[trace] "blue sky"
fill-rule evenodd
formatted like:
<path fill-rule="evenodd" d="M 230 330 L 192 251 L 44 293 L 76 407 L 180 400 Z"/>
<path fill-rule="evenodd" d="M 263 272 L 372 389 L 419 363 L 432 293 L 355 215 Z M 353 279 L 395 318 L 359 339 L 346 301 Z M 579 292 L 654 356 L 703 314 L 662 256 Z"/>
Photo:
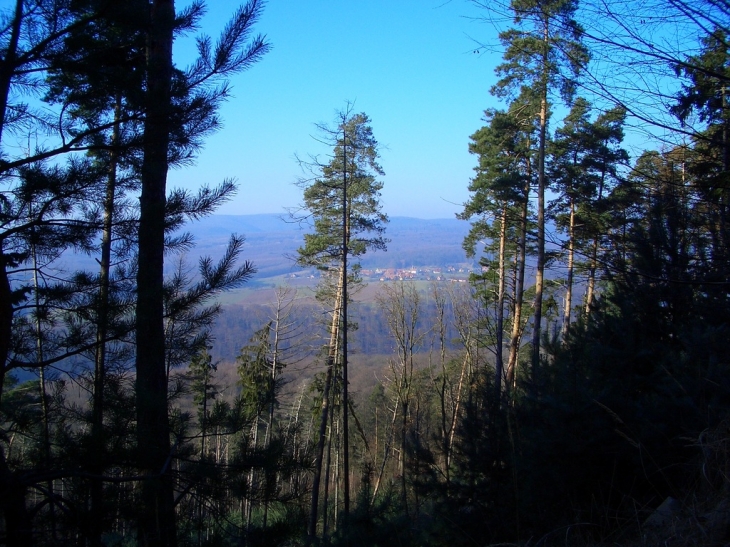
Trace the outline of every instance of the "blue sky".
<path fill-rule="evenodd" d="M 490 24 L 475 20 L 482 14 L 469 3 L 459 0 L 270 0 L 256 29 L 267 36 L 273 48 L 257 65 L 231 79 L 233 97 L 222 107 L 223 130 L 209 138 L 195 165 L 171 172 L 168 186 L 193 188 L 202 182 L 215 183 L 229 176 L 237 179 L 240 188 L 237 197 L 218 211 L 223 214 L 280 213 L 301 203 L 301 190 L 294 184 L 303 174 L 294 157 L 328 153 L 312 136 L 316 136 L 315 122 L 331 122 L 348 101 L 355 102 L 355 112 L 364 112 L 371 117 L 374 135 L 381 145 L 381 164 L 385 171 L 382 201 L 386 214 L 427 218 L 453 218 L 468 197 L 467 186 L 477 160 L 468 153 L 469 136 L 480 127 L 484 109 L 499 105 L 489 92 L 501 54 L 477 54 L 475 40 L 493 41 L 496 33 Z M 237 4 L 220 0 L 208 2 L 209 11 L 202 23 L 202 31 L 215 38 Z M 192 39 L 182 38 L 176 45 L 176 63 L 184 65 L 192 50 Z"/>

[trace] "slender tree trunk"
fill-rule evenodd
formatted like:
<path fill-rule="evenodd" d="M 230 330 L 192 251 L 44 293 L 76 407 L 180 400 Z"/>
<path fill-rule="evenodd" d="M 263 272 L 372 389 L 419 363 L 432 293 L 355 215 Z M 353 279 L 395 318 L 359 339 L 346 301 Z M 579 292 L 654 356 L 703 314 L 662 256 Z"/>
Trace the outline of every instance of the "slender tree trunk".
<path fill-rule="evenodd" d="M 121 97 L 118 93 L 115 100 L 115 120 L 112 134 L 110 160 L 106 191 L 103 207 L 104 215 L 103 220 L 100 265 L 99 296 L 94 379 L 94 387 L 92 403 L 92 429 L 91 433 L 94 456 L 92 463 L 91 472 L 98 477 L 103 474 L 105 461 L 105 443 L 103 426 L 104 406 L 104 390 L 106 383 L 106 341 L 108 333 L 110 276 L 113 220 L 115 201 L 118 154 L 120 134 Z M 91 519 L 90 540 L 92 547 L 101 547 L 102 542 L 101 538 L 104 528 L 103 480 L 94 477 L 91 481 Z"/>
<path fill-rule="evenodd" d="M 575 229 L 575 205 L 574 200 L 571 196 L 570 201 L 569 236 L 568 247 L 568 257 L 566 287 L 565 301 L 563 313 L 563 318 L 561 336 L 563 343 L 565 343 L 570 324 L 572 303 L 572 295 L 574 268 Z"/>
<path fill-rule="evenodd" d="M 441 381 L 438 389 L 440 408 L 440 419 L 444 468 L 443 472 L 445 477 L 447 494 L 449 493 L 451 484 L 450 477 L 450 437 L 447 422 L 446 396 L 449 383 L 446 364 L 446 333 L 445 310 L 446 302 L 442 292 L 438 290 L 437 284 L 432 284 L 433 298 L 436 310 L 436 331 L 438 334 L 440 369 L 441 367 Z"/>
<path fill-rule="evenodd" d="M 46 386 L 45 369 L 42 365 L 44 358 L 44 352 L 42 336 L 41 313 L 41 305 L 39 292 L 38 269 L 35 242 L 32 245 L 32 251 L 34 294 L 34 301 L 36 312 L 35 324 L 36 344 L 36 359 L 39 366 L 39 390 L 41 402 L 42 418 L 43 463 L 43 467 L 47 469 L 50 464 L 51 454 L 48 397 Z M 50 505 L 53 506 L 52 500 Z"/>
<path fill-rule="evenodd" d="M 541 83 L 541 103 L 539 116 L 540 130 L 539 129 L 537 208 L 537 257 L 535 287 L 534 314 L 532 338 L 532 368 L 531 372 L 533 389 L 536 389 L 536 376 L 540 358 L 541 324 L 544 281 L 545 253 L 545 165 L 547 130 L 548 106 L 548 52 L 549 27 L 547 17 L 544 22 L 543 39 L 544 43 L 543 64 L 543 75 Z"/>
<path fill-rule="evenodd" d="M 585 304 L 585 316 L 588 317 L 592 308 L 595 292 L 595 284 L 598 261 L 599 236 L 597 233 L 594 237 L 591 251 L 589 269 L 589 274 L 587 284 Z M 604 165 L 601 174 L 597 199 L 597 204 L 601 203 L 604 187 L 607 167 L 604 161 Z"/>
<path fill-rule="evenodd" d="M 343 226 L 342 257 L 342 291 L 342 300 L 341 304 L 342 318 L 342 375 L 343 379 L 342 394 L 342 421 L 344 489 L 343 493 L 344 503 L 344 520 L 346 526 L 349 518 L 350 484 L 349 475 L 349 430 L 348 421 L 349 408 L 348 385 L 348 300 L 347 283 L 348 261 L 350 230 L 350 219 L 347 172 L 347 142 L 346 125 L 343 125 L 343 192 L 342 199 L 343 217 L 342 222 Z"/>
<path fill-rule="evenodd" d="M 730 119 L 728 119 L 728 92 L 727 87 L 724 83 L 721 87 L 722 107 L 722 149 L 723 171 L 726 173 L 730 172 Z M 730 193 L 726 187 L 723 190 L 721 199 L 719 199 L 720 233 L 722 238 L 723 246 L 722 255 L 726 255 L 728 246 L 728 228 L 727 224 L 728 202 L 730 198 Z"/>
<path fill-rule="evenodd" d="M 469 353 L 467 352 L 463 361 L 459 381 L 457 388 L 457 392 L 451 422 L 449 429 L 448 445 L 449 449 L 448 452 L 447 467 L 450 467 L 453 446 L 462 399 L 463 388 L 470 359 L 469 358 Z"/>
<path fill-rule="evenodd" d="M 496 343 L 495 380 L 496 400 L 498 401 L 501 396 L 502 386 L 502 377 L 504 372 L 503 359 L 504 316 L 505 280 L 505 259 L 507 212 L 507 205 L 505 202 L 502 207 L 499 250 L 499 272 L 498 287 Z"/>
<path fill-rule="evenodd" d="M 335 417 L 333 412 L 333 419 L 335 427 L 335 433 L 334 437 L 335 447 L 335 467 L 333 472 L 334 492 L 333 517 L 334 523 L 334 529 L 336 532 L 339 528 L 339 511 L 340 485 L 340 462 L 341 448 L 340 443 L 341 439 L 340 420 Z"/>
<path fill-rule="evenodd" d="M 373 466 L 377 468 L 377 460 L 379 448 L 379 431 L 378 412 L 378 408 L 376 405 L 375 410 L 375 425 L 374 423 L 375 428 L 374 443 L 373 462 Z"/>
<path fill-rule="evenodd" d="M 22 21 L 24 16 L 23 11 L 23 0 L 16 0 L 13 18 L 11 25 L 11 35 L 4 58 L 0 62 L 0 141 L 1 143 L 10 89 L 12 78 L 16 71 L 17 51 L 19 40 Z"/>
<path fill-rule="evenodd" d="M 176 543 L 176 520 L 174 508 L 174 487 L 170 464 L 171 452 L 167 397 L 167 376 L 165 362 L 165 338 L 163 318 L 163 262 L 165 227 L 166 184 L 168 165 L 168 151 L 171 127 L 170 112 L 171 99 L 173 30 L 175 22 L 174 0 L 153 0 L 151 5 L 147 55 L 147 90 L 141 180 L 139 239 L 139 262 L 137 278 L 136 339 L 136 373 L 137 437 L 139 470 L 150 477 L 142 481 L 138 518 L 138 542 L 143 547 L 174 547 Z"/>
<path fill-rule="evenodd" d="M 522 333 L 522 313 L 526 256 L 526 245 L 528 216 L 529 174 L 525 186 L 525 197 L 522 208 L 520 223 L 520 237 L 518 245 L 516 278 L 514 294 L 514 311 L 512 319 L 512 324 L 508 362 L 505 388 L 509 390 L 513 389 L 516 381 L 516 373 L 517 361 Z"/>
<path fill-rule="evenodd" d="M 398 414 L 399 398 L 397 397 L 393 404 L 393 411 L 389 431 L 384 449 L 383 459 L 380 468 L 377 479 L 376 479 L 371 499 L 371 504 L 375 501 L 384 473 L 394 440 L 396 424 Z"/>
<path fill-rule="evenodd" d="M 41 313 L 41 304 L 39 291 L 38 268 L 35 238 L 35 232 L 32 228 L 31 235 L 32 240 L 31 247 L 31 252 L 33 269 L 34 299 L 36 314 L 35 320 L 36 348 L 36 360 L 39 365 L 39 391 L 41 403 L 42 427 L 42 467 L 50 470 L 52 453 L 50 435 L 50 411 L 48 403 L 47 383 L 45 372 L 45 368 L 42 364 L 44 360 L 44 350 L 42 334 Z M 56 519 L 54 486 L 53 481 L 48 481 L 46 487 L 48 491 L 51 535 L 52 541 L 57 541 Z"/>
<path fill-rule="evenodd" d="M 401 401 L 401 440 L 400 461 L 401 497 L 403 510 L 407 518 L 408 515 L 408 499 L 406 473 L 406 467 L 407 427 L 408 405 L 408 398 Z"/>
<path fill-rule="evenodd" d="M 309 544 L 313 543 L 316 539 L 318 509 L 323 457 L 326 434 L 327 421 L 330 403 L 329 396 L 332 381 L 334 365 L 337 353 L 341 316 L 341 306 L 343 298 L 342 284 L 343 278 L 340 274 L 337 288 L 331 326 L 326 375 L 322 398 L 319 433 L 315 457 L 314 474 L 312 482 L 312 494 L 307 534 Z"/>
<path fill-rule="evenodd" d="M 293 460 L 297 462 L 300 454 L 300 449 L 298 441 L 299 416 L 304 394 L 305 384 L 303 384 L 297 404 L 296 410 L 293 417 L 290 417 L 290 420 L 287 429 L 286 437 L 289 438 L 293 421 L 293 426 L 294 432 L 291 436 L 292 440 Z M 295 472 L 289 483 L 289 491 L 293 494 L 298 494 L 301 477 L 300 472 Z"/>
<path fill-rule="evenodd" d="M 329 487 L 331 468 L 331 457 L 334 431 L 333 422 L 334 412 L 330 412 L 329 436 L 327 446 L 327 457 L 325 467 L 325 472 L 324 495 L 322 513 L 323 522 L 322 531 L 322 537 L 325 542 L 328 534 L 328 515 Z"/>
<path fill-rule="evenodd" d="M 200 422 L 200 454 L 199 458 L 200 462 L 204 462 L 207 458 L 206 442 L 207 436 L 207 399 L 209 375 L 209 368 L 205 367 L 203 374 L 203 383 L 202 414 Z M 202 543 L 203 513 L 204 515 L 203 495 L 197 495 L 197 516 L 198 520 L 197 527 L 197 531 L 198 547 L 200 547 Z"/>
<path fill-rule="evenodd" d="M 279 364 L 280 328 L 281 330 L 283 292 L 277 291 L 277 305 L 274 320 L 274 339 L 272 344 L 271 365 L 271 383 L 270 402 L 268 412 L 268 422 L 265 436 L 264 445 L 267 452 L 270 447 L 276 402 L 275 398 L 277 375 L 277 371 Z M 264 491 L 264 500 L 262 528 L 266 529 L 267 526 L 269 502 L 268 496 L 269 488 L 267 474 Z"/>
<path fill-rule="evenodd" d="M 8 259 L 4 253 L 2 240 L 0 240 L 0 402 L 4 388 L 4 382 L 7 369 L 7 363 L 10 352 L 10 348 L 12 336 L 12 323 L 14 312 L 12 297 L 12 293 L 7 272 Z"/>
<path fill-rule="evenodd" d="M 324 387 L 322 397 L 323 397 L 321 409 L 322 419 L 320 425 L 319 440 L 316 450 L 314 476 L 312 482 L 312 497 L 310 511 L 310 516 L 308 526 L 308 541 L 310 544 L 316 541 L 317 520 L 322 469 L 322 462 L 324 455 L 324 448 L 326 437 L 326 421 L 329 410 L 330 403 L 329 399 L 333 373 L 333 364 L 329 364 L 327 368 Z"/>
<path fill-rule="evenodd" d="M 255 481 L 255 472 L 253 467 L 250 468 L 247 481 L 248 489 L 248 498 L 246 506 L 246 546 L 250 545 L 250 535 L 252 518 L 253 496 Z M 257 413 L 253 427 L 253 450 L 256 451 L 258 446 L 258 430 L 260 415 Z"/>

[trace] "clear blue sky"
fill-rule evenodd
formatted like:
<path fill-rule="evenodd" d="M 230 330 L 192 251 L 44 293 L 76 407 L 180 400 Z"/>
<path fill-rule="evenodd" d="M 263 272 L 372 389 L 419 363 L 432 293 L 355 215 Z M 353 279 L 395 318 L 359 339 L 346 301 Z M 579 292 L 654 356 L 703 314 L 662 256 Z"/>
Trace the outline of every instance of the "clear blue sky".
<path fill-rule="evenodd" d="M 233 96 L 221 111 L 224 128 L 209 138 L 195 165 L 171 172 L 168 186 L 192 188 L 202 182 L 215 183 L 227 177 L 237 178 L 240 188 L 237 197 L 218 211 L 224 214 L 281 213 L 301 202 L 301 190 L 293 184 L 302 174 L 294 155 L 325 154 L 328 150 L 314 140 L 316 122 L 331 122 L 347 100 L 355 102 L 355 111 L 369 114 L 375 136 L 381 145 L 381 164 L 385 171 L 382 201 L 386 214 L 427 218 L 452 218 L 468 197 L 467 186 L 477 160 L 468 153 L 469 136 L 480 127 L 484 109 L 498 105 L 488 90 L 495 80 L 493 67 L 500 62 L 500 54 L 476 54 L 474 39 L 494 41 L 495 30 L 488 24 L 474 20 L 481 13 L 469 3 L 461 0 L 270 0 L 256 29 L 267 36 L 273 48 L 256 66 L 232 79 Z M 235 2 L 211 0 L 201 30 L 215 38 L 236 6 Z M 176 60 L 181 66 L 191 51 L 192 40 L 184 37 L 176 44 Z"/>

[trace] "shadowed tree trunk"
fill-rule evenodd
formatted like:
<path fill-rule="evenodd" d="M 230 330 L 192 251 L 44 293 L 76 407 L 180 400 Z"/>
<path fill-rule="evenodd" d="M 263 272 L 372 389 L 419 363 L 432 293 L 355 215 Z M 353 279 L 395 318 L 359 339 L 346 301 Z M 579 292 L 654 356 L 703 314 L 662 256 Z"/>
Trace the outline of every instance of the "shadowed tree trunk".
<path fill-rule="evenodd" d="M 104 468 L 105 439 L 103 426 L 104 408 L 104 392 L 106 381 L 106 339 L 108 335 L 112 234 L 116 187 L 118 151 L 120 128 L 121 97 L 118 93 L 115 102 L 115 120 L 112 137 L 112 146 L 105 198 L 101 247 L 97 338 L 97 345 L 95 359 L 94 384 L 92 411 L 92 441 L 96 457 L 92 473 L 98 476 L 102 475 Z M 91 484 L 91 520 L 90 539 L 93 547 L 99 547 L 103 544 L 101 538 L 104 525 L 103 481 L 95 477 Z"/>
<path fill-rule="evenodd" d="M 170 118 L 173 30 L 175 15 L 174 0 L 154 0 L 151 4 L 147 57 L 147 108 L 143 142 L 144 154 L 141 175 L 142 188 L 140 200 L 138 295 L 136 314 L 136 385 L 138 464 L 141 472 L 149 477 L 141 483 L 141 496 L 138 517 L 138 542 L 143 547 L 174 547 L 176 543 L 173 482 L 170 466 L 171 453 L 167 401 L 167 377 L 165 365 L 165 337 L 163 319 L 163 264 L 166 193 L 170 131 Z"/>
<path fill-rule="evenodd" d="M 4 514 L 6 530 L 6 543 L 8 547 L 25 547 L 32 544 L 32 522 L 26 506 L 26 487 L 17 480 L 7 464 L 5 453 L 0 446 L 0 506 Z M 2 241 L 0 241 L 0 396 L 2 395 L 6 370 L 6 365 L 11 343 L 13 310 L 12 295 L 7 273 L 8 260 L 2 249 Z M 4 57 L 0 63 L 0 143 L 2 139 L 11 81 L 16 69 L 17 52 L 23 15 L 23 0 L 16 0 L 15 10 L 11 24 L 12 28 L 10 39 Z"/>

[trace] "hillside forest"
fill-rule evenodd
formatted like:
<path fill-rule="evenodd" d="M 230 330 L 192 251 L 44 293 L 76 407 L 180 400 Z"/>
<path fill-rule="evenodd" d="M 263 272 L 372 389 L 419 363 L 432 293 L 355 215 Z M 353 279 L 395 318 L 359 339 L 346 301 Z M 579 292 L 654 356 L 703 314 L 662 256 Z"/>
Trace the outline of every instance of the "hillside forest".
<path fill-rule="evenodd" d="M 231 235 L 223 252 L 191 264 L 184 257 L 196 244 L 188 229 L 228 200 L 236 189 L 232 180 L 190 191 L 167 187 L 169 169 L 186 169 L 221 122 L 218 108 L 229 95 L 229 77 L 266 61 L 271 44 L 259 30 L 264 1 L 250 0 L 234 11 L 216 40 L 199 34 L 196 58 L 185 67 L 172 62 L 178 38 L 199 32 L 204 0 L 177 7 L 173 0 L 16 0 L 3 4 L 0 22 L 0 544 L 15 547 L 348 545 L 368 546 L 726 545 L 730 538 L 730 106 L 730 5 L 723 0 L 476 0 L 486 23 L 503 21 L 494 86 L 482 120 L 463 138 L 476 166 L 459 218 L 471 223 L 462 248 L 476 266 L 464 282 L 389 280 L 368 283 L 364 258 L 389 247 L 388 219 L 380 203 L 383 180 L 376 121 L 347 101 L 330 124 L 317 125 L 317 141 L 331 153 L 302 160 L 301 205 L 288 213 L 305 231 L 293 261 L 317 277 L 316 291 L 304 301 L 291 286 L 276 289 L 270 301 L 238 309 L 250 335 L 223 340 L 225 293 L 256 281 L 257 265 L 246 258 L 243 234 Z M 235 355 L 226 366 L 216 358 L 223 343 Z M 68 256 L 85 256 L 84 267 L 69 267 Z"/>

